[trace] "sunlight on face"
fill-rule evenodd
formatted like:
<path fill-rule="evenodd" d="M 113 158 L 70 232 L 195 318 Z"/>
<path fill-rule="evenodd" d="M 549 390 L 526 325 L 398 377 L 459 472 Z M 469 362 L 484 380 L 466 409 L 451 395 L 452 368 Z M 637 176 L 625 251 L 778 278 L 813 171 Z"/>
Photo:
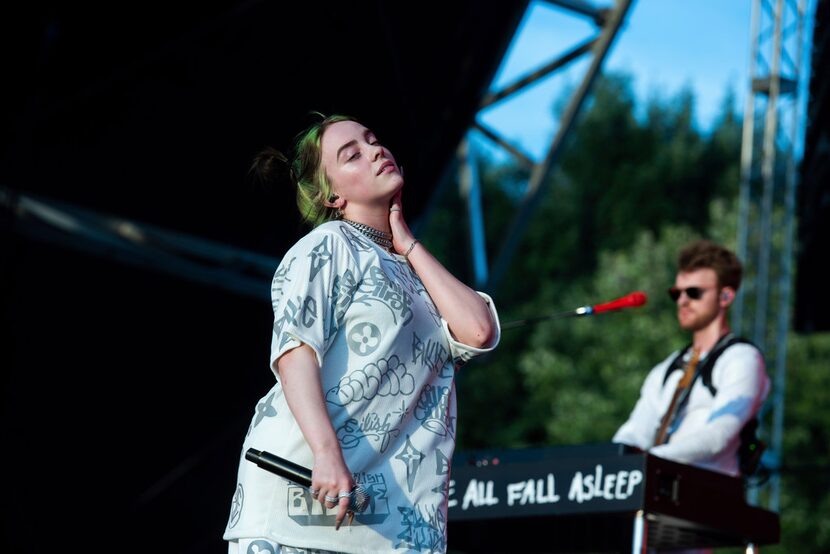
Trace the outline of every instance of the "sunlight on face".
<path fill-rule="evenodd" d="M 379 143 L 373 132 L 361 124 L 353 121 L 341 121 L 328 126 L 322 138 L 322 164 L 336 194 L 345 201 L 344 210 L 350 211 L 380 208 L 387 210 L 390 200 L 403 184 L 403 180 L 396 162 L 390 151 Z"/>

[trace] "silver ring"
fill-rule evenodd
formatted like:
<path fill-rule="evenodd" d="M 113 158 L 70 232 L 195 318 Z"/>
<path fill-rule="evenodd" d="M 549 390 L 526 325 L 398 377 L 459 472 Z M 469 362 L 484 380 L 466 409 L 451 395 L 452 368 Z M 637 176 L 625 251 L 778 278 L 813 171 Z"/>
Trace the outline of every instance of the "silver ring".
<path fill-rule="evenodd" d="M 351 496 L 351 492 L 349 491 L 341 491 L 338 495 L 338 499 L 345 498 L 350 498 Z"/>
<path fill-rule="evenodd" d="M 397 211 L 401 211 L 401 209 L 399 208 L 390 208 L 390 210 L 388 211 L 392 212 Z"/>
<path fill-rule="evenodd" d="M 310 492 L 313 497 L 316 497 L 319 493 L 319 489 L 310 489 Z"/>
<path fill-rule="evenodd" d="M 326 502 L 337 503 L 339 499 L 337 498 L 339 497 L 332 497 L 328 495 L 325 495 L 324 497 Z"/>

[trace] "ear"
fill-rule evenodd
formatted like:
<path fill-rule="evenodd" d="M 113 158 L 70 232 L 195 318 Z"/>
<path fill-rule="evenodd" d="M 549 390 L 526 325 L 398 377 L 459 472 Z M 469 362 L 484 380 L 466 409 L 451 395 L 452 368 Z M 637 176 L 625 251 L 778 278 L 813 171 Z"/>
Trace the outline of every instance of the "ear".
<path fill-rule="evenodd" d="M 337 194 L 332 193 L 326 201 L 324 201 L 324 206 L 331 208 L 342 208 L 346 201 Z"/>
<path fill-rule="evenodd" d="M 724 287 L 720 294 L 720 302 L 723 307 L 728 307 L 733 301 L 737 292 L 731 287 Z"/>

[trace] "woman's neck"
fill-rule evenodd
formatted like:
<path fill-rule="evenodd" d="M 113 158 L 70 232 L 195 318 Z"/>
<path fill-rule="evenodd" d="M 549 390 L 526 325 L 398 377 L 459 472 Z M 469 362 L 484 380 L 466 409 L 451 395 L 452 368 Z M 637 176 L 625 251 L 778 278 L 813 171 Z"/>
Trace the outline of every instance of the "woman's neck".
<path fill-rule="evenodd" d="M 344 212 L 343 218 L 366 225 L 388 234 L 391 234 L 388 209 L 376 209 L 372 210 L 362 209 L 351 209 Z"/>

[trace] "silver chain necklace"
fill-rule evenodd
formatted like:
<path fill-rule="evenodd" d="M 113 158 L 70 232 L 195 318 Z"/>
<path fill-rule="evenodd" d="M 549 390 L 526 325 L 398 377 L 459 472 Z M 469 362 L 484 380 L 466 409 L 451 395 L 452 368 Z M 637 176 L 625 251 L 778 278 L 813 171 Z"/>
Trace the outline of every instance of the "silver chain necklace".
<path fill-rule="evenodd" d="M 386 250 L 391 251 L 393 246 L 392 239 L 392 234 L 385 232 L 362 223 L 360 223 L 344 218 L 342 221 L 352 226 L 366 236 L 371 240 Z"/>

